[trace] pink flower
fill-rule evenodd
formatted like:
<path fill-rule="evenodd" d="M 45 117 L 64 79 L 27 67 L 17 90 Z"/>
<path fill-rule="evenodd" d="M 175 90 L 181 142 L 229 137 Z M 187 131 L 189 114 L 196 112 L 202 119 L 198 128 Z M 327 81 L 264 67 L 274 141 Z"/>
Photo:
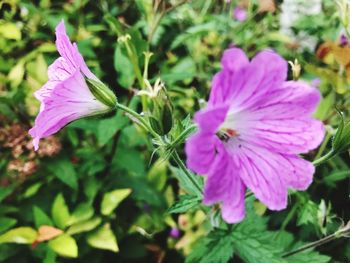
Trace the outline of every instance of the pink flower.
<path fill-rule="evenodd" d="M 260 201 L 272 210 L 280 210 L 286 208 L 287 204 L 288 187 L 303 191 L 311 184 L 314 171 L 314 166 L 309 162 L 300 158 L 299 154 L 307 152 L 318 147 L 324 136 L 324 126 L 320 121 L 313 119 L 312 114 L 320 100 L 320 94 L 315 88 L 299 81 L 286 81 L 288 68 L 285 60 L 272 51 L 264 51 L 258 54 L 250 61 L 242 50 L 234 47 L 225 51 L 221 61 L 222 65 L 222 70 L 214 76 L 209 102 L 206 108 L 195 114 L 195 121 L 199 127 L 199 131 L 187 140 L 186 144 L 187 162 L 188 167 L 198 173 L 207 175 L 204 193 L 204 203 L 210 205 L 218 202 L 222 204 L 222 217 L 229 223 L 239 222 L 244 218 L 245 210 L 244 205 L 246 188 L 250 189 Z"/>
<path fill-rule="evenodd" d="M 51 135 L 57 132 L 68 123 L 80 118 L 108 112 L 116 106 L 116 98 L 112 91 L 107 88 L 87 67 L 83 58 L 79 52 L 76 43 L 71 43 L 65 29 L 64 21 L 62 20 L 56 28 L 56 46 L 58 51 L 61 56 L 48 68 L 48 82 L 33 95 L 41 102 L 40 112 L 36 118 L 34 127 L 29 132 L 33 139 L 33 144 L 36 151 L 38 148 L 40 139 Z"/>
<path fill-rule="evenodd" d="M 247 18 L 247 11 L 243 8 L 239 6 L 236 6 L 233 11 L 233 16 L 237 21 L 242 22 L 246 20 Z"/>

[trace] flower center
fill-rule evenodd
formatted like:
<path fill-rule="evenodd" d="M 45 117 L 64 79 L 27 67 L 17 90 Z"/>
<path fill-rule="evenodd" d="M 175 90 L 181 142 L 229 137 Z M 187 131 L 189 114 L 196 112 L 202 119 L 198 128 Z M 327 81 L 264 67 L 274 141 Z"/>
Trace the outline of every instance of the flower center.
<path fill-rule="evenodd" d="M 225 142 L 230 141 L 228 140 L 234 137 L 238 136 L 238 132 L 236 130 L 228 128 L 222 128 L 216 133 L 220 140 L 224 141 Z"/>

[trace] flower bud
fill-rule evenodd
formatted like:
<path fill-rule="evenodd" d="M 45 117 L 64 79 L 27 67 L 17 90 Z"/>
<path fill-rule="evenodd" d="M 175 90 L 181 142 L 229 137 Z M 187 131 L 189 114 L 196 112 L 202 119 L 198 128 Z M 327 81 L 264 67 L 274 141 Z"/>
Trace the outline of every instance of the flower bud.
<path fill-rule="evenodd" d="M 106 85 L 99 81 L 93 79 L 87 78 L 86 77 L 86 82 L 91 92 L 95 97 L 98 100 L 107 106 L 111 108 L 115 108 L 117 103 L 117 99 L 115 95 Z"/>

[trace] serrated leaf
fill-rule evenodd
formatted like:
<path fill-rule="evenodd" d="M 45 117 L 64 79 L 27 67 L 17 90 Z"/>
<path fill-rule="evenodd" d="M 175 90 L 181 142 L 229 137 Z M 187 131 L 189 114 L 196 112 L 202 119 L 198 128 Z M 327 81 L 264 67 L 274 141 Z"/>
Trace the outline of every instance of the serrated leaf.
<path fill-rule="evenodd" d="M 247 223 L 243 222 L 237 227 L 233 233 L 233 244 L 236 252 L 245 262 L 250 263 L 261 263 L 262 257 L 266 262 L 273 263 L 287 263 L 281 256 L 282 252 L 282 248 L 280 244 L 274 239 L 274 233 L 267 231 L 257 231 L 257 229 L 252 222 Z"/>
<path fill-rule="evenodd" d="M 97 217 L 84 221 L 74 224 L 71 226 L 69 228 L 66 232 L 68 234 L 72 235 L 84 232 L 87 232 L 92 230 L 96 228 L 102 221 L 103 220 L 99 217 Z"/>
<path fill-rule="evenodd" d="M 33 209 L 33 213 L 35 225 L 38 229 L 41 225 L 48 225 L 52 226 L 53 224 L 52 220 L 49 217 L 43 210 L 36 206 L 34 206 Z"/>
<path fill-rule="evenodd" d="M 77 258 L 78 256 L 78 247 L 76 242 L 75 239 L 70 236 L 66 234 L 64 234 L 48 242 L 48 246 L 55 252 L 59 255 L 65 257 L 73 258 Z"/>
<path fill-rule="evenodd" d="M 20 227 L 8 231 L 0 236 L 0 244 L 4 243 L 8 243 L 27 244 L 31 244 L 35 241 L 37 237 L 37 233 L 33 228 L 29 227 Z"/>
<path fill-rule="evenodd" d="M 179 200 L 172 205 L 168 210 L 168 213 L 184 213 L 196 206 L 201 202 L 201 198 L 197 197 L 199 196 L 187 195 L 182 195 Z"/>
<path fill-rule="evenodd" d="M 330 262 L 331 258 L 328 256 L 320 254 L 318 252 L 309 250 L 304 252 L 296 254 L 286 258 L 286 261 L 289 263 L 311 263 L 315 262 L 320 263 L 326 263 Z"/>
<path fill-rule="evenodd" d="M 215 230 L 210 233 L 206 237 L 199 241 L 198 245 L 194 247 L 194 248 L 190 255 L 186 259 L 186 263 L 225 263 L 229 261 L 233 256 L 234 252 L 234 248 L 232 244 L 232 235 L 226 231 L 219 230 Z"/>
<path fill-rule="evenodd" d="M 118 189 L 104 194 L 101 206 L 101 213 L 104 215 L 110 215 L 124 199 L 131 193 L 131 189 Z"/>
<path fill-rule="evenodd" d="M 77 175 L 75 171 L 74 167 L 71 161 L 67 159 L 60 159 L 58 160 L 53 161 L 55 162 L 50 162 L 49 166 L 49 169 L 57 178 L 70 187 L 75 190 L 77 190 L 78 185 L 77 180 Z"/>
<path fill-rule="evenodd" d="M 70 217 L 69 210 L 62 193 L 58 194 L 54 201 L 52 208 L 52 217 L 54 222 L 59 228 L 64 229 L 68 224 Z"/>
<path fill-rule="evenodd" d="M 100 249 L 113 251 L 114 252 L 118 252 L 119 250 L 116 237 L 115 236 L 111 229 L 109 224 L 105 224 L 105 225 L 101 227 L 92 233 L 87 236 L 87 241 L 90 246 Z"/>

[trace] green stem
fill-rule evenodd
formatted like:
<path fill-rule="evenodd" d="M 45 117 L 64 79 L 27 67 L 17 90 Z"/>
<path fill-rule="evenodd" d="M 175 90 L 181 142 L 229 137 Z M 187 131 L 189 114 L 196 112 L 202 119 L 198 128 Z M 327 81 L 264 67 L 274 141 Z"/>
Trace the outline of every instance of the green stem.
<path fill-rule="evenodd" d="M 146 131 L 150 132 L 155 138 L 159 138 L 160 136 L 152 129 L 147 121 L 139 114 L 135 111 L 126 106 L 123 105 L 117 102 L 116 107 L 131 115 L 131 116 L 137 120 L 139 125 L 143 127 Z"/>
<path fill-rule="evenodd" d="M 320 158 L 326 147 L 329 141 L 332 136 L 331 133 L 327 132 L 325 138 L 320 147 L 318 153 L 317 151 L 317 155 L 315 157 L 316 160 Z"/>
<path fill-rule="evenodd" d="M 314 166 L 317 166 L 327 161 L 336 156 L 336 153 L 332 150 L 330 151 L 325 155 L 317 159 L 312 162 Z"/>
<path fill-rule="evenodd" d="M 312 242 L 296 249 L 286 253 L 281 256 L 284 258 L 285 258 L 304 251 L 308 249 L 316 247 L 324 244 L 339 238 L 342 237 L 348 237 L 348 235 L 350 231 L 350 223 L 348 223 L 348 224 L 340 229 L 334 233 L 321 239 L 314 242 Z"/>
<path fill-rule="evenodd" d="M 117 102 L 116 107 L 120 109 L 129 114 L 138 121 L 137 123 L 143 128 L 147 131 L 151 133 L 153 137 L 157 139 L 162 140 L 162 138 L 154 131 L 146 120 L 139 114 L 135 111 L 126 106 L 123 105 Z M 179 167 L 184 173 L 188 178 L 190 180 L 194 187 L 198 189 L 200 193 L 202 193 L 202 189 L 201 188 L 195 180 L 194 178 L 193 180 L 193 175 L 189 172 L 176 151 L 175 149 L 172 153 L 172 157 Z"/>

